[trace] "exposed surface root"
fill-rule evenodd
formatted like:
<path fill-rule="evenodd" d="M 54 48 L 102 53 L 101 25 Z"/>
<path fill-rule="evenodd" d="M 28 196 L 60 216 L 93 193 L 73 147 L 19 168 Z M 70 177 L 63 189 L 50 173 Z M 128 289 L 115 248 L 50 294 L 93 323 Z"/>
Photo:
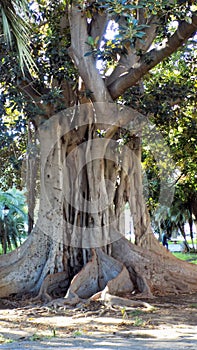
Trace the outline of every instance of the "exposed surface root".
<path fill-rule="evenodd" d="M 66 295 L 65 299 L 70 299 L 77 296 L 81 299 L 87 299 L 91 297 L 95 294 L 102 290 L 107 286 L 110 293 L 114 294 L 114 295 L 128 292 L 132 292 L 134 287 L 129 275 L 128 271 L 124 265 L 113 258 L 104 253 L 101 249 L 97 249 L 93 251 L 92 259 L 84 267 L 73 279 Z"/>
<path fill-rule="evenodd" d="M 107 255 L 100 249 L 95 249 L 92 258 L 84 267 L 73 279 L 64 299 L 55 300 L 49 303 L 48 306 L 66 308 L 66 305 L 77 305 L 83 304 L 88 305 L 93 301 L 102 301 L 107 307 L 118 306 L 126 307 L 139 306 L 143 306 L 148 309 L 151 309 L 150 305 L 141 301 L 130 300 L 119 296 L 126 293 L 130 293 L 134 290 L 134 286 L 130 278 L 128 271 L 125 266 Z"/>
<path fill-rule="evenodd" d="M 130 307 L 135 307 L 142 306 L 148 310 L 152 310 L 152 306 L 148 303 L 141 301 L 132 300 L 121 297 L 116 296 L 112 295 L 107 292 L 103 291 L 101 295 L 101 300 L 103 300 L 106 306 L 113 306 Z"/>
<path fill-rule="evenodd" d="M 87 308 L 94 302 L 96 307 L 98 307 L 98 302 L 105 306 L 105 309 L 99 311 L 99 316 L 101 316 L 100 312 L 106 312 L 106 308 L 108 309 L 112 309 L 115 307 L 120 307 L 126 309 L 124 310 L 129 309 L 134 307 L 141 307 L 145 308 L 146 311 L 150 311 L 154 308 L 148 303 L 143 301 L 137 300 L 133 300 L 122 297 L 114 296 L 107 292 L 108 288 L 107 286 L 103 291 L 96 294 L 96 298 L 94 295 L 92 298 L 88 299 L 81 299 L 76 296 L 72 296 L 74 297 L 69 299 L 63 298 L 57 299 L 52 301 L 47 304 L 48 307 L 52 307 L 55 309 L 64 309 L 64 310 L 71 306 L 77 306 L 77 310 L 79 308 L 83 308 L 83 307 Z"/>
<path fill-rule="evenodd" d="M 47 275 L 43 282 L 38 295 L 34 298 L 31 300 L 34 301 L 43 300 L 44 302 L 51 301 L 56 295 L 56 297 L 60 295 L 62 292 L 62 291 L 67 289 L 69 284 L 68 276 L 66 272 L 57 272 L 59 273 L 51 274 Z M 50 295 L 53 295 L 53 297 L 52 296 Z"/>

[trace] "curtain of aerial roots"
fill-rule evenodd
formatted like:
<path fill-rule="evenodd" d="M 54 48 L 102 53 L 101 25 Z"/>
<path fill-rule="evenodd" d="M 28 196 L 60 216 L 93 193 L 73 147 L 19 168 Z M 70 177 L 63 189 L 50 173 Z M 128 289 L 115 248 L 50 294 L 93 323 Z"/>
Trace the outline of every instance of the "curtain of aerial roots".
<path fill-rule="evenodd" d="M 37 188 L 38 184 L 37 183 L 38 177 L 39 161 L 37 139 L 37 135 L 30 122 L 28 124 L 28 135 L 27 156 L 27 169 L 25 181 L 26 181 L 27 194 L 28 214 L 28 234 L 30 234 L 33 228 L 34 224 L 34 216 L 36 201 Z"/>
<path fill-rule="evenodd" d="M 91 259 L 92 249 L 100 247 L 110 256 L 112 243 L 118 240 L 124 232 L 124 215 L 125 203 L 129 202 L 133 218 L 136 239 L 139 243 L 147 223 L 143 201 L 140 160 L 140 144 L 138 138 L 132 138 L 126 146 L 120 146 L 115 135 L 113 140 L 98 137 L 98 126 L 92 122 L 64 133 L 61 118 L 55 118 L 52 122 L 42 128 L 40 137 L 42 146 L 41 151 L 41 195 L 40 218 L 46 234 L 52 241 L 48 264 L 43 274 L 67 270 L 71 278 Z"/>

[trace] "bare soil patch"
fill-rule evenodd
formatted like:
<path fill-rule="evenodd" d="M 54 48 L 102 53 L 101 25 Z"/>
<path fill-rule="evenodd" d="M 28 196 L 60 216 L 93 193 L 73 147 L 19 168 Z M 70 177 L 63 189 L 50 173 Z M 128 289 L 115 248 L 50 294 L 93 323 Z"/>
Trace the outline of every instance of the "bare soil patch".
<path fill-rule="evenodd" d="M 147 310 L 142 307 L 129 308 L 119 307 L 106 307 L 100 302 L 91 302 L 89 305 L 81 304 L 76 307 L 63 309 L 59 308 L 55 309 L 41 304 L 34 305 L 27 301 L 14 301 L 1 299 L 0 304 L 0 347 L 8 349 L 23 349 L 20 347 L 5 347 L 5 344 L 11 344 L 19 342 L 32 342 L 32 344 L 46 340 L 53 342 L 56 339 L 66 340 L 72 338 L 88 337 L 89 336 L 93 338 L 109 336 L 114 337 L 121 337 L 122 340 L 134 337 L 141 339 L 169 339 L 180 340 L 188 335 L 192 341 L 197 341 L 197 293 L 190 295 L 174 295 L 162 297 L 157 297 L 152 300 L 145 300 L 153 306 L 152 310 Z M 45 349 L 41 345 L 37 349 Z"/>

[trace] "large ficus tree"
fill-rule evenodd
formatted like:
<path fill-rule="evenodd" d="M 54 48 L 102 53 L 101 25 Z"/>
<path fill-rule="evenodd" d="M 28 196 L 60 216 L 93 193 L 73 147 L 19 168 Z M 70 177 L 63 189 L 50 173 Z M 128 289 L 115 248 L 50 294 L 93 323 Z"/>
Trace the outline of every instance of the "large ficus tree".
<path fill-rule="evenodd" d="M 41 0 L 33 2 L 29 10 L 29 21 L 32 26 L 31 48 L 37 69 L 23 75 L 17 67 L 16 56 L 4 43 L 1 51 L 2 73 L 2 92 L 9 102 L 26 115 L 30 122 L 31 146 L 40 150 L 40 170 L 37 174 L 40 178 L 40 202 L 38 218 L 27 241 L 18 250 L 0 259 L 0 297 L 31 292 L 50 299 L 53 291 L 66 294 L 66 302 L 78 302 L 81 298 L 86 299 L 104 289 L 112 294 L 120 294 L 126 292 L 139 292 L 149 296 L 154 293 L 187 292 L 197 291 L 197 271 L 194 266 L 178 261 L 157 242 L 151 230 L 149 217 L 143 197 L 143 182 L 141 172 L 141 138 L 145 137 L 153 151 L 161 171 L 160 200 L 169 203 L 173 200 L 172 184 L 169 176 L 174 177 L 173 163 L 158 132 L 148 120 L 149 110 L 145 114 L 140 102 L 140 98 L 146 88 L 144 78 L 151 69 L 178 50 L 186 47 L 188 40 L 194 36 L 197 26 L 196 5 L 191 1 L 68 1 L 64 0 L 54 1 Z M 124 207 L 129 203 L 135 234 L 135 246 L 123 237 Z M 35 174 L 30 173 L 30 187 L 35 186 Z M 168 161 L 168 168 L 161 166 Z M 30 147 L 29 160 L 33 156 Z"/>

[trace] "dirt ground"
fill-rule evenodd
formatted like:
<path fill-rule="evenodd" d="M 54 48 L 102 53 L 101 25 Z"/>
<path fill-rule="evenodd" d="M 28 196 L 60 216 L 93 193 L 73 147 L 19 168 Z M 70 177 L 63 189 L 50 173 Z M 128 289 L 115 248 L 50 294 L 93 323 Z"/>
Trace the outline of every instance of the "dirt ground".
<path fill-rule="evenodd" d="M 153 308 L 149 310 L 142 307 L 138 307 L 126 309 L 121 307 L 114 307 L 112 308 L 104 306 L 99 302 L 93 302 L 87 306 L 82 304 L 77 307 L 64 309 L 60 308 L 55 309 L 51 307 L 41 305 L 33 305 L 27 302 L 12 301 L 3 299 L 0 300 L 0 348 L 4 349 L 25 350 L 39 350 L 46 349 L 50 350 L 67 349 L 71 350 L 75 349 L 79 350 L 85 348 L 97 350 L 103 349 L 108 350 L 116 349 L 125 350 L 131 348 L 135 350 L 140 349 L 181 349 L 190 350 L 197 349 L 197 294 L 178 296 L 174 295 L 163 297 L 157 297 L 152 300 L 144 300 L 151 304 Z"/>

